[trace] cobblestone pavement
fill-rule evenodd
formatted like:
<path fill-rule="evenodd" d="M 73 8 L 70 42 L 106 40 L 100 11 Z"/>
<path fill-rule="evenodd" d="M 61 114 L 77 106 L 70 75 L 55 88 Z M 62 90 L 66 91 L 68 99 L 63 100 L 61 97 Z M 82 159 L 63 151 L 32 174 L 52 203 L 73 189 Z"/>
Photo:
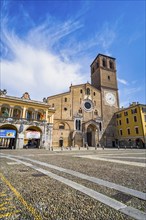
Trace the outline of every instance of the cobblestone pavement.
<path fill-rule="evenodd" d="M 21 150 L 1 150 L 0 178 L 0 219 L 7 220 L 31 220 L 35 219 L 67 220 L 115 220 L 146 219 L 146 183 L 145 179 L 146 173 L 145 167 L 146 151 L 142 149 L 123 149 L 117 150 L 110 149 L 100 150 L 90 150 L 82 149 L 48 151 L 40 149 L 25 149 Z"/>

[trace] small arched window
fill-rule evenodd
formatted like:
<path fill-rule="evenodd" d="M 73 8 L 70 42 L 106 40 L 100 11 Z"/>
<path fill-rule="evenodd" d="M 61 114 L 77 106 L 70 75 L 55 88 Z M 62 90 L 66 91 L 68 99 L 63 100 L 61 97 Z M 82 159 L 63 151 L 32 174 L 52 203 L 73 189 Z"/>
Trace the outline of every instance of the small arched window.
<path fill-rule="evenodd" d="M 65 129 L 65 125 L 62 123 L 59 124 L 59 129 Z"/>
<path fill-rule="evenodd" d="M 64 101 L 67 102 L 67 98 L 65 98 Z"/>
<path fill-rule="evenodd" d="M 37 114 L 37 120 L 41 120 L 41 113 L 39 111 Z"/>
<path fill-rule="evenodd" d="M 94 91 L 93 95 L 95 96 L 96 94 Z"/>
<path fill-rule="evenodd" d="M 16 118 L 20 118 L 21 112 L 21 110 L 19 109 L 14 109 L 13 113 L 13 117 Z"/>
<path fill-rule="evenodd" d="M 1 110 L 2 116 L 5 117 L 9 117 L 9 110 L 11 110 L 7 107 L 2 107 Z"/>
<path fill-rule="evenodd" d="M 93 74 L 95 70 L 93 66 L 92 71 Z"/>
<path fill-rule="evenodd" d="M 110 80 L 110 76 L 108 74 L 108 80 Z"/>
<path fill-rule="evenodd" d="M 109 63 L 110 69 L 114 69 L 114 66 L 112 61 L 109 61 Z"/>
<path fill-rule="evenodd" d="M 26 118 L 27 120 L 31 120 L 35 118 L 35 112 L 33 108 L 29 108 L 26 112 Z"/>
<path fill-rule="evenodd" d="M 67 108 L 65 106 L 64 111 L 67 111 Z"/>
<path fill-rule="evenodd" d="M 82 93 L 82 88 L 80 91 L 81 95 Z"/>
<path fill-rule="evenodd" d="M 90 95 L 90 88 L 87 88 L 86 90 L 86 94 L 89 95 Z"/>
<path fill-rule="evenodd" d="M 33 116 L 32 111 L 28 110 L 26 115 L 26 119 L 29 120 L 33 119 L 32 118 L 32 114 Z"/>
<path fill-rule="evenodd" d="M 106 60 L 104 58 L 102 61 L 103 67 L 106 67 Z"/>
<path fill-rule="evenodd" d="M 82 113 L 82 109 L 80 107 L 79 111 L 80 115 Z"/>
<path fill-rule="evenodd" d="M 96 109 L 94 112 L 94 115 L 98 116 L 96 115 L 98 115 L 98 111 Z"/>

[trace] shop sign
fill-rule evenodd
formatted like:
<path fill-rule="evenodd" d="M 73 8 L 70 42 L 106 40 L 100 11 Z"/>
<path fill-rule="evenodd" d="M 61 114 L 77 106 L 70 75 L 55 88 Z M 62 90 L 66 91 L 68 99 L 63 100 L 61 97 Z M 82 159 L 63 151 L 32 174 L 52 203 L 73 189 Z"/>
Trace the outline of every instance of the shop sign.
<path fill-rule="evenodd" d="M 15 138 L 16 134 L 16 130 L 12 130 L 0 129 L 0 138 Z"/>
<path fill-rule="evenodd" d="M 25 138 L 28 139 L 40 139 L 40 132 L 36 131 L 26 131 Z"/>

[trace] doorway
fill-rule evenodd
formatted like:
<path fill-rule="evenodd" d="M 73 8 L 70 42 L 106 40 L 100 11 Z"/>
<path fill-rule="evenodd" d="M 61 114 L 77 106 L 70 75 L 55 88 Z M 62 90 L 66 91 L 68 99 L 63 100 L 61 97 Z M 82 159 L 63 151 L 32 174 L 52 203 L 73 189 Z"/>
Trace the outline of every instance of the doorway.
<path fill-rule="evenodd" d="M 59 147 L 63 147 L 63 138 L 60 138 L 59 141 Z"/>
<path fill-rule="evenodd" d="M 89 131 L 87 133 L 87 140 L 88 146 L 92 146 L 92 133 L 93 132 Z"/>
<path fill-rule="evenodd" d="M 90 124 L 87 128 L 87 131 L 86 135 L 87 139 L 87 143 L 89 147 L 95 147 L 98 141 L 98 138 L 96 126 L 94 124 Z"/>

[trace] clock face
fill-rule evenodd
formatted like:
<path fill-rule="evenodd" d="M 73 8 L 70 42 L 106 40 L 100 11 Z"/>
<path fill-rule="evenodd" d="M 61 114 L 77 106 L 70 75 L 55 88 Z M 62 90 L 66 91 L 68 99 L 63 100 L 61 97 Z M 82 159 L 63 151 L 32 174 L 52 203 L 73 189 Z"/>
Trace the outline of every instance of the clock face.
<path fill-rule="evenodd" d="M 106 92 L 105 98 L 107 103 L 111 105 L 114 105 L 116 101 L 115 95 L 112 93 L 108 92 L 107 94 Z"/>

